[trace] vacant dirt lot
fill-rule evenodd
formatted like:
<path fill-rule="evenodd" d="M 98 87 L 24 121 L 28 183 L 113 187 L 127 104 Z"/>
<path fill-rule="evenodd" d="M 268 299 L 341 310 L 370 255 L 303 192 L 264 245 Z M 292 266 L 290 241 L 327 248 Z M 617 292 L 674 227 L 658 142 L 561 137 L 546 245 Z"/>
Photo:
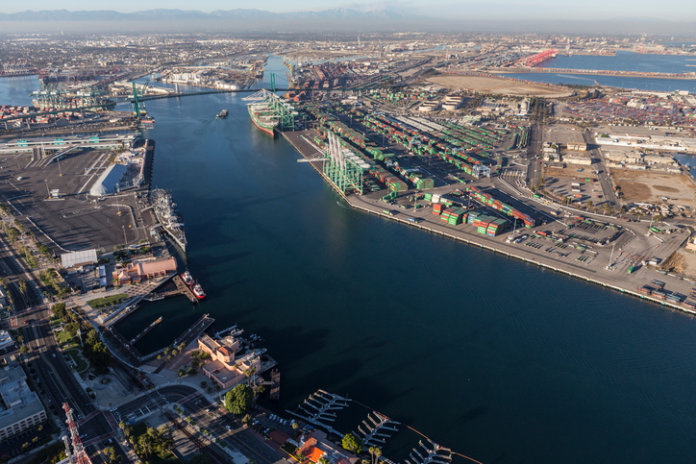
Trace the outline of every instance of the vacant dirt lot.
<path fill-rule="evenodd" d="M 644 202 L 657 204 L 662 203 L 661 196 L 669 197 L 669 202 L 675 205 L 683 205 L 696 208 L 696 184 L 688 174 L 675 175 L 671 174 L 654 173 L 649 171 L 638 171 L 617 169 L 613 168 L 611 172 L 617 185 L 621 186 L 624 196 L 624 202 Z"/>
<path fill-rule="evenodd" d="M 494 94 L 500 94 L 514 96 L 529 96 L 562 97 L 570 95 L 572 91 L 560 86 L 552 86 L 520 80 L 498 77 L 473 76 L 455 75 L 441 75 L 429 78 L 427 82 L 446 88 L 454 90 L 459 90 L 464 89 Z"/>

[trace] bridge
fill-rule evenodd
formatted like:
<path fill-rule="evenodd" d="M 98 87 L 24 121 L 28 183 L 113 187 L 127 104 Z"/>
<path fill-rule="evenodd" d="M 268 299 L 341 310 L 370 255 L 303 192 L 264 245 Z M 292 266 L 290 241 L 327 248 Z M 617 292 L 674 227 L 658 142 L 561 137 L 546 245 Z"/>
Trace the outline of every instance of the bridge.
<path fill-rule="evenodd" d="M 0 153 L 9 152 L 13 153 L 20 152 L 32 152 L 36 148 L 47 150 L 48 149 L 64 150 L 69 148 L 80 147 L 107 148 L 120 148 L 124 146 L 130 146 L 134 138 L 133 134 L 132 135 L 116 136 L 107 137 L 91 136 L 87 138 L 72 137 L 66 138 L 57 138 L 51 141 L 43 139 L 35 140 L 21 140 L 0 144 Z"/>

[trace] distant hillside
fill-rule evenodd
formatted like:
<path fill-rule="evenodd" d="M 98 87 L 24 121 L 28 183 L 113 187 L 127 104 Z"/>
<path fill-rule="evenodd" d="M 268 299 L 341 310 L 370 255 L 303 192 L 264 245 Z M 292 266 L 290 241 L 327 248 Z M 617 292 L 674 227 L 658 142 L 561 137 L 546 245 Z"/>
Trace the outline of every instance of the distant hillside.
<path fill-rule="evenodd" d="M 256 9 L 239 9 L 204 12 L 195 10 L 157 9 L 126 13 L 109 10 L 81 11 L 56 10 L 46 11 L 27 11 L 15 13 L 0 13 L 0 33 L 62 32 L 66 33 L 103 32 L 157 32 L 298 33 L 303 32 L 353 34 L 368 32 L 429 32 L 460 33 L 475 32 L 609 34 L 653 34 L 695 36 L 696 23 L 659 20 L 602 17 L 591 20 L 564 20 L 534 19 L 528 15 L 507 14 L 503 11 L 473 10 L 464 7 L 453 10 L 432 12 L 424 8 L 417 10 L 406 7 L 375 7 L 368 9 L 337 8 L 317 11 L 303 11 L 279 13 Z"/>

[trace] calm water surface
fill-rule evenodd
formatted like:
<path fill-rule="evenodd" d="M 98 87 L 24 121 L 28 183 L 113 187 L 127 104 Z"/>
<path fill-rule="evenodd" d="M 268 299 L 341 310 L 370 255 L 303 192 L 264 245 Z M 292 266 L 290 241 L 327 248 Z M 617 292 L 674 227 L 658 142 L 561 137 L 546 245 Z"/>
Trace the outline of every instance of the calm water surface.
<path fill-rule="evenodd" d="M 683 73 L 696 72 L 696 56 L 685 56 L 642 54 L 627 52 L 619 52 L 614 56 L 589 56 L 579 55 L 567 56 L 561 55 L 544 63 L 543 67 L 569 69 L 614 70 L 652 72 Z M 686 90 L 692 93 L 696 93 L 696 80 L 690 79 L 660 79 L 599 75 L 587 75 L 564 73 L 510 73 L 505 76 L 526 80 L 556 84 L 593 86 L 598 85 L 632 89 L 666 92 L 681 90 Z"/>

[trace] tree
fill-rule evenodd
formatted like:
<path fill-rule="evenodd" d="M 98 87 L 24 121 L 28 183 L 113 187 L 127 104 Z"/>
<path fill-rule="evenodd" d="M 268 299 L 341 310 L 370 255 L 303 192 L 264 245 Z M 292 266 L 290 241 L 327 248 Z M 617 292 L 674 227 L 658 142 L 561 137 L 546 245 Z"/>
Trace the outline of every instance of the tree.
<path fill-rule="evenodd" d="M 66 315 L 66 307 L 65 303 L 61 302 L 53 305 L 52 310 L 53 315 L 61 319 L 64 319 Z"/>
<path fill-rule="evenodd" d="M 28 348 L 27 345 L 23 344 L 22 344 L 19 350 L 19 353 L 23 355 L 27 353 L 28 352 Z"/>
<path fill-rule="evenodd" d="M 75 337 L 80 326 L 79 323 L 75 322 L 70 322 L 65 325 L 65 330 L 70 337 Z"/>
<path fill-rule="evenodd" d="M 381 456 L 382 452 L 380 448 L 376 446 L 373 446 L 369 447 L 369 452 L 371 456 L 371 462 L 372 464 L 376 464 L 378 463 Z"/>
<path fill-rule="evenodd" d="M 27 293 L 27 282 L 24 280 L 20 280 L 18 284 L 20 292 L 26 295 Z"/>
<path fill-rule="evenodd" d="M 252 416 L 248 413 L 244 415 L 241 420 L 244 425 L 249 426 L 250 423 L 251 425 L 252 420 Z"/>
<path fill-rule="evenodd" d="M 239 384 L 226 393 L 224 404 L 225 408 L 231 413 L 237 415 L 245 414 L 251 406 L 253 399 L 253 390 L 247 385 L 243 384 Z"/>
<path fill-rule="evenodd" d="M 120 462 L 121 460 L 121 455 L 117 454 L 115 448 L 112 446 L 104 448 L 104 454 L 105 454 L 108 460 L 107 462 L 116 464 Z"/>
<path fill-rule="evenodd" d="M 362 448 L 362 444 L 358 437 L 353 434 L 354 433 L 348 432 L 350 433 L 345 434 L 342 440 L 342 447 L 352 453 L 357 455 L 361 452 Z"/>

